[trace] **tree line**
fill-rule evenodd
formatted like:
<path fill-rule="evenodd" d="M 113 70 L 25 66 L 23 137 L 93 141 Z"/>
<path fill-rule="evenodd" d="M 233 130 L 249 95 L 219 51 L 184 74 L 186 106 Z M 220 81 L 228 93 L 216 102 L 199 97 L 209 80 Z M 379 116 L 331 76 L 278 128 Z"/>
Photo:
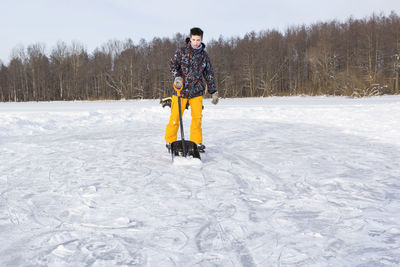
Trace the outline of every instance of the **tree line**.
<path fill-rule="evenodd" d="M 284 32 L 273 30 L 249 33 L 242 37 L 220 38 L 207 43 L 206 48 L 212 61 L 220 97 L 258 97 L 296 95 L 327 95 L 366 96 L 384 94 L 399 94 L 400 44 L 400 17 L 393 11 L 389 16 L 375 14 L 362 19 L 349 18 L 346 22 L 333 21 L 290 27 Z M 127 99 L 152 99 L 165 97 L 170 95 L 173 80 L 168 68 L 168 61 L 178 47 L 184 45 L 186 36 L 182 34 L 177 34 L 171 38 L 156 38 L 148 42 L 142 39 L 137 45 L 131 40 L 122 41 L 114 40 L 106 43 L 89 54 L 83 44 L 75 42 L 69 45 L 61 41 L 46 55 L 44 44 L 35 44 L 14 49 L 9 64 L 5 65 L 0 62 L 0 101 L 39 101 L 72 100 Z"/>

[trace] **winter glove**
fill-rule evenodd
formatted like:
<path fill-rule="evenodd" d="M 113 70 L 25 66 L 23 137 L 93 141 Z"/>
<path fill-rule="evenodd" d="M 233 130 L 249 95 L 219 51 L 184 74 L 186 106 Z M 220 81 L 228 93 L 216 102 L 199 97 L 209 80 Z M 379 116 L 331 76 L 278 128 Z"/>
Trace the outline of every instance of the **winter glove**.
<path fill-rule="evenodd" d="M 177 89 L 181 89 L 182 84 L 183 86 L 183 81 L 182 77 L 175 77 L 174 81 L 174 85 Z"/>
<path fill-rule="evenodd" d="M 212 101 L 211 99 L 212 104 L 216 105 L 217 104 L 219 100 L 218 96 L 218 92 L 216 92 L 212 94 Z"/>

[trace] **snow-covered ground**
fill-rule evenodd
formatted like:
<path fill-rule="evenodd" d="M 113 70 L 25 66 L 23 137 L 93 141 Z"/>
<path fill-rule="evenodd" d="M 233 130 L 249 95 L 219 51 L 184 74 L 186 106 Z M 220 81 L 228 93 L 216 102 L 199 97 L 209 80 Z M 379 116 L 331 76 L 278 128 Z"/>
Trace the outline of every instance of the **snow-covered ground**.
<path fill-rule="evenodd" d="M 223 99 L 215 107 L 206 99 L 203 122 L 204 143 L 207 147 L 201 165 L 193 160 L 173 162 L 165 149 L 163 137 L 170 110 L 161 108 L 157 101 L 52 102 L 48 103 L 0 103 L 0 266 L 225 266 L 400 266 L 400 96 L 384 96 L 364 99 L 351 99 L 339 97 L 296 97 L 245 99 Z M 190 117 L 186 111 L 184 122 L 188 137 Z"/>

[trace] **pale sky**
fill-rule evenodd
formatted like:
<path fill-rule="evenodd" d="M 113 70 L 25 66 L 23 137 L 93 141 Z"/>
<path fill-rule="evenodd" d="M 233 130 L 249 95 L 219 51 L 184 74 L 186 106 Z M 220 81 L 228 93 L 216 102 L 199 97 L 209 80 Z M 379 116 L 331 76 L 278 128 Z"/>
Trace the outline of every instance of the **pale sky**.
<path fill-rule="evenodd" d="M 1 24 L 0 59 L 4 64 L 8 64 L 13 48 L 40 43 L 45 45 L 47 55 L 53 49 L 58 41 L 64 41 L 69 45 L 73 40 L 83 44 L 89 53 L 111 40 L 117 40 L 124 41 L 130 37 L 138 45 L 140 38 L 150 41 L 155 37 L 172 37 L 177 33 L 187 34 L 192 27 L 199 27 L 203 29 L 205 43 L 220 36 L 227 37 L 241 37 L 248 32 L 275 29 L 283 31 L 289 26 L 308 25 L 313 23 L 330 21 L 335 19 L 342 22 L 347 20 L 351 16 L 355 18 L 363 18 L 374 13 L 388 15 L 394 10 L 400 16 L 400 0 L 259 0 L 147 0 L 0 0 L 0 17 Z"/>

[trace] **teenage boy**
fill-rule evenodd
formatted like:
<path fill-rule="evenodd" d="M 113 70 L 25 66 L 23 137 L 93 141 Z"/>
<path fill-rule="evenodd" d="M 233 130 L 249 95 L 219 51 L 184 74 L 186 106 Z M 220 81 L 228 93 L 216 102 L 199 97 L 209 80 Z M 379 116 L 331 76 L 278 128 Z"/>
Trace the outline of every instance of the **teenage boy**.
<path fill-rule="evenodd" d="M 218 93 L 215 84 L 215 78 L 210 59 L 205 49 L 205 45 L 202 41 L 203 37 L 203 31 L 199 28 L 192 28 L 190 31 L 190 38 L 186 38 L 186 45 L 178 49 L 170 60 L 169 65 L 170 70 L 174 78 L 174 84 L 183 83 L 183 88 L 181 92 L 181 105 L 182 115 L 188 102 L 190 106 L 192 118 L 190 132 L 190 140 L 197 144 L 199 152 L 204 152 L 205 147 L 202 143 L 202 132 L 201 123 L 202 117 L 203 97 L 205 90 L 203 79 L 204 78 L 207 84 L 207 90 L 212 96 L 212 104 L 218 104 Z M 167 125 L 165 135 L 165 139 L 167 143 L 167 148 L 171 149 L 171 143 L 177 140 L 177 134 L 179 127 L 179 113 L 177 93 L 174 90 L 172 98 L 170 119 Z"/>

